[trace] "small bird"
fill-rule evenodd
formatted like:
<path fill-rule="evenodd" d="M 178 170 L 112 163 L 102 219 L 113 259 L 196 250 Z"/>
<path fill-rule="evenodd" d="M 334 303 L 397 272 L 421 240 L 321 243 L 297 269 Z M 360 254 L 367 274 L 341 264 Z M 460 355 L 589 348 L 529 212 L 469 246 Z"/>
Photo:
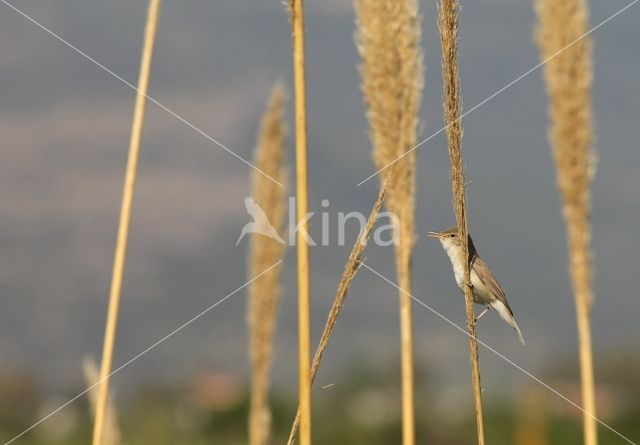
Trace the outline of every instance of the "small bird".
<path fill-rule="evenodd" d="M 485 305 L 485 310 L 475 319 L 478 320 L 491 308 L 495 309 L 501 318 L 515 330 L 521 343 L 525 344 L 522 334 L 515 320 L 504 291 L 489 267 L 479 256 L 474 246 L 472 239 L 468 235 L 468 244 L 471 284 L 473 291 L 473 301 L 478 304 Z M 458 233 L 457 227 L 453 227 L 441 232 L 428 232 L 429 236 L 438 238 L 449 257 L 452 264 L 457 285 L 464 292 L 464 263 L 461 238 Z"/>
<path fill-rule="evenodd" d="M 257 233 L 274 239 L 282 244 L 286 243 L 280 236 L 275 228 L 273 227 L 263 209 L 254 201 L 252 197 L 246 197 L 244 201 L 247 213 L 253 217 L 253 221 L 246 224 L 242 228 L 241 233 L 236 243 L 236 247 L 247 233 Z"/>

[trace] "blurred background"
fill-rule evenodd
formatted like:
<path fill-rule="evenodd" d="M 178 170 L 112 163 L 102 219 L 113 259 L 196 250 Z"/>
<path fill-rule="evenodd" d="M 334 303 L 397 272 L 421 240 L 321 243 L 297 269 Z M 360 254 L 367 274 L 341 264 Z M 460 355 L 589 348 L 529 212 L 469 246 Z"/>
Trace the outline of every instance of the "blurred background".
<path fill-rule="evenodd" d="M 84 389 L 83 358 L 100 356 L 124 168 L 135 91 L 5 5 L 0 3 L 0 344 L 0 441 L 7 441 Z M 476 246 L 503 284 L 528 344 L 523 348 L 494 312 L 486 315 L 479 325 L 480 339 L 570 399 L 580 404 L 574 304 L 567 272 L 564 231 L 547 134 L 546 98 L 540 70 L 534 72 L 464 118 L 470 226 Z M 247 243 L 234 244 L 247 217 L 242 199 L 250 193 L 250 168 L 159 107 L 148 104 L 115 358 L 116 367 L 245 283 Z M 637 289 L 640 207 L 640 152 L 637 141 L 640 65 L 637 48 L 640 7 L 635 5 L 593 33 L 595 69 L 593 93 L 598 165 L 593 197 L 596 302 L 592 313 L 599 417 L 632 440 L 640 442 L 640 302 Z M 163 1 L 149 95 L 244 158 L 251 159 L 260 116 L 272 84 L 279 79 L 291 85 L 289 22 L 280 1 Z M 247 384 L 246 294 L 240 292 L 114 376 L 112 381 L 125 443 L 245 443 Z M 331 231 L 338 228 L 337 212 L 369 211 L 377 193 L 377 178 L 356 186 L 374 171 L 359 85 L 352 5 L 348 0 L 306 1 L 311 210 L 329 213 Z M 370 272 L 361 270 L 351 290 L 321 367 L 314 392 L 314 437 L 319 443 L 386 444 L 399 441 L 399 387 L 397 290 Z M 466 336 L 423 307 L 415 305 L 418 443 L 468 444 L 475 438 Z M 465 109 L 471 108 L 537 64 L 532 1 L 478 0 L 463 2 L 460 63 Z M 488 439 L 495 444 L 579 443 L 581 412 L 490 351 L 480 348 Z M 147 1 L 22 0 L 14 6 L 129 82 L 136 82 Z M 453 225 L 445 136 L 441 133 L 418 149 L 418 239 L 414 262 L 415 296 L 459 325 L 465 324 L 464 304 L 442 248 L 425 233 Z M 273 374 L 274 427 L 284 437 L 295 412 L 296 381 L 295 251 L 290 249 L 284 269 L 284 289 Z M 347 232 L 347 246 L 317 246 L 311 250 L 314 339 L 318 339 L 357 229 L 355 225 Z M 420 1 L 426 69 L 421 135 L 425 138 L 442 128 L 440 66 L 435 1 Z M 87 400 L 81 398 L 15 442 L 25 444 L 86 443 L 90 429 Z M 395 279 L 392 249 L 376 247 L 367 250 L 367 264 L 387 277 Z M 630 2 L 590 2 L 592 26 L 598 24 Z M 623 439 L 604 427 L 600 429 L 602 444 L 623 443 Z M 320 237 L 320 214 L 311 219 L 312 236 Z"/>

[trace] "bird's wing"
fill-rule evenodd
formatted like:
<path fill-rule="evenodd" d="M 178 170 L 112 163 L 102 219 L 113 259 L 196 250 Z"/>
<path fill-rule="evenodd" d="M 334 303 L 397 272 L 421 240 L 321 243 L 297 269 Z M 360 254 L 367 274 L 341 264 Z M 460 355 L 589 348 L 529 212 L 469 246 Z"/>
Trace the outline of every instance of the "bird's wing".
<path fill-rule="evenodd" d="M 513 316 L 513 312 L 509 305 L 504 291 L 491 270 L 485 262 L 476 254 L 473 259 L 472 264 L 472 268 L 478 277 L 487 288 L 489 290 L 495 295 L 497 299 L 503 303 Z"/>
<path fill-rule="evenodd" d="M 256 203 L 252 197 L 245 197 L 245 206 L 248 213 L 253 216 L 256 222 L 265 221 L 269 221 L 266 215 L 260 206 Z"/>

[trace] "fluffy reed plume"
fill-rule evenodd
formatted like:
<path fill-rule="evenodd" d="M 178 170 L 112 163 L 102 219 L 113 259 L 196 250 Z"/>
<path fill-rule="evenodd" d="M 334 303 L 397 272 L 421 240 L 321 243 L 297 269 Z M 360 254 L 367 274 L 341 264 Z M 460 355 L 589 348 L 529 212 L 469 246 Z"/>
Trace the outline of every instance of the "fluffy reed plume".
<path fill-rule="evenodd" d="M 272 362 L 274 333 L 277 321 L 277 309 L 280 296 L 279 280 L 281 267 L 277 267 L 252 282 L 249 287 L 248 318 L 250 350 L 250 359 L 252 370 L 250 410 L 249 415 L 249 445 L 265 445 L 269 442 L 270 432 L 270 413 L 268 402 L 269 375 Z M 286 183 L 285 155 L 286 129 L 283 120 L 285 93 L 282 85 L 276 85 L 272 90 L 267 108 L 263 117 L 256 147 L 255 165 L 263 174 L 257 171 L 253 173 L 252 195 L 276 231 L 281 234 L 285 217 L 285 196 L 286 188 L 272 181 L 269 176 L 282 184 Z M 249 277 L 255 277 L 282 259 L 285 253 L 285 245 L 275 239 L 259 234 L 252 234 L 249 258 Z"/>
<path fill-rule="evenodd" d="M 310 374 L 311 383 L 313 383 L 316 375 L 324 352 L 328 344 L 329 339 L 332 333 L 340 311 L 343 305 L 350 286 L 361 265 L 360 260 L 370 237 L 374 226 L 378 218 L 387 191 L 388 180 L 380 188 L 378 196 L 370 213 L 364 230 L 355 242 L 345 266 L 342 277 L 340 282 L 319 343 L 314 356 Z M 298 408 L 292 427 L 288 441 L 288 445 L 293 445 L 295 440 L 300 421 L 300 408 Z"/>
<path fill-rule="evenodd" d="M 466 209 L 466 200 L 464 174 L 464 167 L 462 153 L 462 141 L 463 131 L 461 117 L 461 104 L 460 84 L 458 68 L 458 22 L 460 6 L 457 0 L 442 0 L 439 6 L 438 24 L 442 50 L 442 70 L 444 94 L 443 99 L 443 106 L 451 168 L 451 178 L 453 201 L 458 229 L 462 239 L 464 255 L 468 258 L 468 233 Z M 478 443 L 484 445 L 484 433 L 478 350 L 472 292 L 471 286 L 465 286 L 464 294 L 469 337 L 470 356 L 472 372 L 472 383 L 475 403 Z M 469 264 L 465 262 L 464 276 L 466 282 L 470 283 L 469 270 Z"/>
<path fill-rule="evenodd" d="M 301 418 L 301 445 L 311 445 L 311 383 L 309 371 L 311 351 L 310 287 L 309 247 L 305 236 L 308 228 L 306 217 L 308 210 L 307 134 L 306 95 L 306 73 L 304 27 L 304 15 L 303 0 L 288 0 L 286 4 L 292 28 L 292 51 L 294 86 L 295 154 L 296 167 L 295 171 L 296 183 L 296 221 L 301 221 L 296 239 L 298 291 L 298 349 L 299 395 Z"/>
<path fill-rule="evenodd" d="M 395 249 L 396 267 L 400 286 L 405 292 L 399 292 L 401 336 L 402 406 L 403 445 L 414 444 L 414 406 L 413 343 L 411 305 L 411 260 L 415 237 L 415 169 L 416 153 L 412 149 L 415 145 L 421 94 L 423 85 L 423 58 L 420 46 L 420 19 L 417 2 L 413 0 L 355 0 L 357 23 L 357 43 L 362 62 L 360 67 L 362 87 L 373 146 L 373 157 L 377 168 L 389 176 L 387 208 L 398 216 L 399 224 L 395 229 L 398 242 Z M 392 170 L 387 169 L 391 163 L 395 163 Z"/>
<path fill-rule="evenodd" d="M 108 404 L 106 414 L 104 426 L 103 440 L 102 441 L 103 445 L 119 445 L 121 442 L 121 437 L 119 428 L 117 422 L 117 413 L 112 399 Z M 84 358 L 83 365 L 85 381 L 88 388 L 92 388 L 96 386 L 99 381 L 99 370 L 94 360 L 89 358 Z M 92 413 L 95 416 L 97 401 L 97 393 L 94 391 L 89 391 L 88 395 Z"/>
<path fill-rule="evenodd" d="M 548 60 L 544 66 L 551 124 L 550 138 L 557 171 L 557 183 L 563 204 L 563 212 L 568 240 L 569 261 L 577 316 L 583 406 L 584 404 L 583 424 L 585 444 L 595 445 L 597 441 L 596 413 L 590 323 L 590 313 L 593 298 L 590 211 L 590 188 L 594 173 L 594 153 L 592 147 L 593 134 L 590 91 L 592 78 L 591 41 L 589 37 L 583 37 L 587 30 L 588 10 L 584 0 L 539 0 L 537 4 L 538 19 L 537 38 L 542 60 Z"/>
<path fill-rule="evenodd" d="M 127 248 L 128 237 L 136 178 L 138 160 L 143 128 L 144 116 L 154 43 L 159 14 L 160 0 L 149 0 L 149 4 L 145 32 L 135 106 L 129 145 L 129 151 L 122 198 L 117 238 L 115 251 L 103 348 L 97 400 L 92 439 L 92 445 L 102 445 L 102 437 L 107 407 L 113 355 L 114 352 L 121 292 Z"/>

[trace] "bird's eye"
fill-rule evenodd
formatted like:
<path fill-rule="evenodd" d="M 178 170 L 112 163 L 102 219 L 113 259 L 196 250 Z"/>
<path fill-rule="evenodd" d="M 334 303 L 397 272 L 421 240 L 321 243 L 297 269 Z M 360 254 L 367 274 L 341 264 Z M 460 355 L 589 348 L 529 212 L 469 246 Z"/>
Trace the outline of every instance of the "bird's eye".
<path fill-rule="evenodd" d="M 453 234 L 448 235 L 451 237 L 449 238 L 453 238 L 456 236 Z"/>

